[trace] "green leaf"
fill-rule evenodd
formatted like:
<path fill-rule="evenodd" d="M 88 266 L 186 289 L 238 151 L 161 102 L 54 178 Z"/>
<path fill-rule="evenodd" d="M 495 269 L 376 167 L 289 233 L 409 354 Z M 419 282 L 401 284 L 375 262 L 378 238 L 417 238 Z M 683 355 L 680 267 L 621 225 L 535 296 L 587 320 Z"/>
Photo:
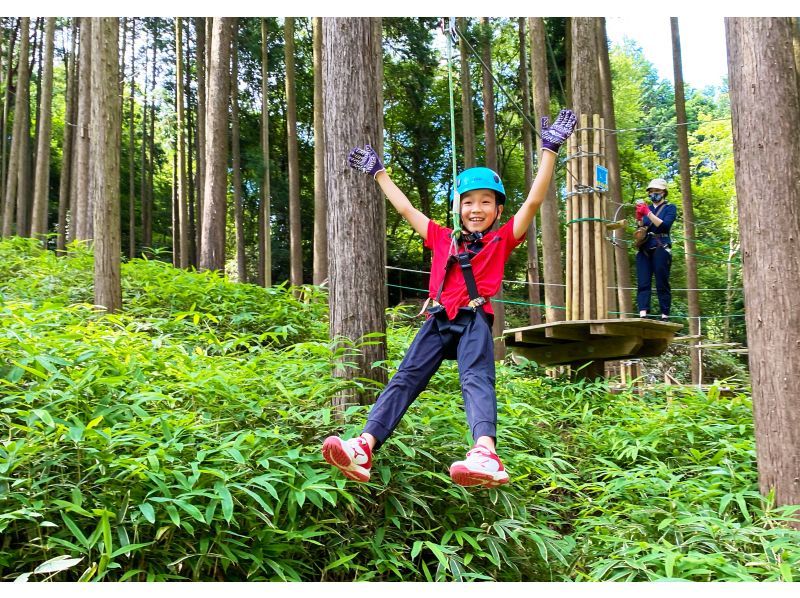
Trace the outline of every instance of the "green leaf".
<path fill-rule="evenodd" d="M 153 506 L 149 503 L 146 502 L 139 505 L 139 509 L 144 517 L 149 523 L 154 524 L 155 522 L 155 512 Z"/>
<path fill-rule="evenodd" d="M 41 409 L 33 409 L 32 412 L 35 415 L 46 425 L 52 427 L 55 425 L 54 421 L 50 413 L 45 410 Z"/>
<path fill-rule="evenodd" d="M 67 555 L 60 555 L 49 560 L 36 567 L 33 572 L 35 574 L 43 574 L 59 572 L 70 568 L 82 561 L 84 557 L 75 558 L 71 558 Z"/>
<path fill-rule="evenodd" d="M 233 512 L 233 498 L 227 486 L 221 481 L 217 481 L 214 486 L 217 495 L 221 501 L 223 516 L 226 522 L 230 523 Z"/>
<path fill-rule="evenodd" d="M 449 569 L 449 565 L 448 560 L 440 546 L 434 543 L 429 541 L 425 541 L 425 545 L 430 549 L 445 569 Z"/>
<path fill-rule="evenodd" d="M 424 544 L 423 541 L 415 541 L 412 548 L 411 552 L 410 557 L 412 560 L 418 556 L 422 549 Z"/>
<path fill-rule="evenodd" d="M 64 521 L 66 525 L 72 533 L 75 538 L 87 549 L 91 548 L 91 544 L 83 533 L 76 524 L 66 513 L 62 512 L 61 516 Z"/>

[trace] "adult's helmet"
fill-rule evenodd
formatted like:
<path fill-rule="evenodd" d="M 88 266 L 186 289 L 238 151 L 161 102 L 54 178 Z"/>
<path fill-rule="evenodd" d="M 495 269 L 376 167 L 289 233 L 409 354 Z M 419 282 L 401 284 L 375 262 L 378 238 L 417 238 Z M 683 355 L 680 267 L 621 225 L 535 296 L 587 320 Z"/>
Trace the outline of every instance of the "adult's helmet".
<path fill-rule="evenodd" d="M 666 181 L 662 178 L 655 178 L 650 181 L 647 187 L 647 191 L 650 191 L 651 189 L 660 190 L 664 190 L 665 196 L 668 194 L 668 190 Z"/>
<path fill-rule="evenodd" d="M 457 176 L 456 185 L 458 192 L 462 195 L 470 191 L 478 189 L 489 189 L 495 192 L 497 204 L 502 205 L 506 202 L 506 197 L 504 187 L 499 175 L 489 168 L 483 167 L 474 167 L 463 171 Z M 450 201 L 453 202 L 453 193 L 451 190 Z"/>

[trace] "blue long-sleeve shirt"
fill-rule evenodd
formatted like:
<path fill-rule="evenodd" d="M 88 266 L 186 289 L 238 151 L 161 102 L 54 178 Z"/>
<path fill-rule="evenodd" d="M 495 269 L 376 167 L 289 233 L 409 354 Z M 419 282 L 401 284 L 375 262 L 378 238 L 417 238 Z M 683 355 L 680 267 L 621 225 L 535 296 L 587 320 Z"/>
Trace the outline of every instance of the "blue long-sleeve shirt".
<path fill-rule="evenodd" d="M 642 221 L 645 226 L 648 226 L 648 232 L 654 234 L 648 236 L 647 240 L 639 249 L 651 249 L 659 246 L 659 240 L 662 245 L 672 245 L 671 237 L 655 237 L 656 234 L 664 234 L 669 235 L 672 226 L 677 216 L 677 210 L 676 206 L 670 203 L 663 204 L 659 210 L 650 202 L 649 207 L 652 213 L 662 220 L 661 224 L 657 226 L 651 222 L 648 216 L 645 216 Z"/>

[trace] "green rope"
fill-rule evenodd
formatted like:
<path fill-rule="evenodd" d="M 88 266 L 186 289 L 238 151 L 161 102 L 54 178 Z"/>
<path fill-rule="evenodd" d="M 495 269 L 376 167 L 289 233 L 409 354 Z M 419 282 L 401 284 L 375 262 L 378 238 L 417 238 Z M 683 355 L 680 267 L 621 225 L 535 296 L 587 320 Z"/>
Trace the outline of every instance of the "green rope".
<path fill-rule="evenodd" d="M 594 221 L 601 222 L 614 222 L 611 220 L 601 218 L 587 217 L 585 218 L 579 218 L 571 220 L 566 223 L 567 226 L 573 223 L 580 222 L 588 221 L 590 222 Z"/>
<path fill-rule="evenodd" d="M 445 33 L 448 40 L 448 77 L 450 112 L 451 146 L 453 187 L 453 204 L 452 208 L 453 226 L 453 237 L 457 239 L 460 235 L 461 231 L 460 200 L 460 196 L 457 187 L 456 136 L 454 102 L 454 89 L 452 73 L 452 37 L 447 29 Z M 450 17 L 449 28 L 455 29 L 454 21 L 456 17 Z"/>

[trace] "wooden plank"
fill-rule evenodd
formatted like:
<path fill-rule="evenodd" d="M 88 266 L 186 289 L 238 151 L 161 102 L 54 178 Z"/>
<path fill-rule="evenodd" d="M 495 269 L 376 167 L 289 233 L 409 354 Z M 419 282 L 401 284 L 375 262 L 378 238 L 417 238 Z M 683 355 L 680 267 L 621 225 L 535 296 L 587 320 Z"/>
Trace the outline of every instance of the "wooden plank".
<path fill-rule="evenodd" d="M 583 341 L 537 348 L 521 347 L 512 347 L 514 353 L 543 365 L 551 365 L 572 363 L 603 359 L 623 358 L 637 353 L 644 342 L 639 338 L 611 338 L 606 339 Z"/>
<path fill-rule="evenodd" d="M 626 220 L 619 220 L 615 222 L 604 223 L 606 230 L 613 230 L 624 229 L 626 226 Z"/>
<path fill-rule="evenodd" d="M 572 306 L 571 313 L 566 320 L 581 320 L 580 272 L 580 227 L 579 223 L 574 223 L 570 225 L 572 228 L 572 254 L 571 258 L 572 270 L 571 286 Z M 575 182 L 579 174 L 579 162 L 577 158 L 573 158 L 570 162 L 571 168 L 571 179 L 573 187 L 573 192 L 576 188 Z M 573 204 L 573 219 L 580 218 L 580 196 L 574 195 L 571 200 Z M 570 138 L 572 142 L 572 156 L 578 153 L 578 134 L 574 133 Z"/>
<path fill-rule="evenodd" d="M 590 334 L 598 336 L 640 336 L 646 339 L 672 339 L 674 335 L 674 331 L 667 329 L 662 330 L 642 327 L 637 327 L 630 324 L 620 324 L 614 323 L 612 324 L 590 324 Z"/>
<path fill-rule="evenodd" d="M 505 335 L 506 344 L 512 344 L 516 345 L 521 344 L 546 345 L 551 344 L 551 341 L 546 338 L 542 333 L 534 333 L 526 331 L 522 331 L 514 333 L 513 337 Z"/>
<path fill-rule="evenodd" d="M 590 339 L 590 335 L 585 326 L 578 327 L 572 326 L 574 327 L 556 327 L 545 329 L 545 337 L 549 339 L 574 340 L 581 341 Z"/>
<path fill-rule="evenodd" d="M 603 240 L 604 227 L 602 221 L 596 220 L 591 223 L 593 232 L 592 236 L 594 243 L 593 249 L 594 277 L 594 298 L 595 307 L 594 318 L 607 318 L 607 310 L 606 299 L 607 291 L 605 281 L 606 264 L 605 259 L 605 250 Z M 595 187 L 595 166 L 600 164 L 600 114 L 592 114 L 592 153 L 596 154 L 590 159 L 590 179 Z M 593 208 L 593 218 L 598 219 L 604 218 L 605 214 L 602 208 L 601 194 L 596 191 L 592 194 Z"/>
<path fill-rule="evenodd" d="M 574 235 L 574 224 L 567 224 L 566 236 L 566 289 L 565 293 L 566 305 L 566 309 L 565 320 L 572 320 L 572 310 L 573 300 L 572 295 L 573 255 L 573 246 L 572 239 Z M 567 197 L 566 204 L 566 214 L 567 222 L 569 223 L 575 218 L 574 213 L 575 202 L 572 193 L 574 190 L 574 180 L 571 175 L 573 172 L 573 160 L 571 157 L 574 153 L 574 134 L 567 139 L 567 156 L 566 167 L 567 171 L 566 182 Z"/>
<path fill-rule="evenodd" d="M 581 319 L 588 320 L 596 317 L 592 310 L 591 281 L 592 269 L 590 247 L 590 228 L 588 219 L 590 215 L 590 196 L 586 193 L 580 194 L 581 216 L 584 220 L 580 223 L 581 233 L 580 258 L 581 282 Z M 580 151 L 583 155 L 589 151 L 588 140 L 588 114 L 580 114 Z M 588 156 L 582 156 L 579 160 L 580 168 L 579 183 L 583 185 L 589 185 L 589 173 Z"/>

